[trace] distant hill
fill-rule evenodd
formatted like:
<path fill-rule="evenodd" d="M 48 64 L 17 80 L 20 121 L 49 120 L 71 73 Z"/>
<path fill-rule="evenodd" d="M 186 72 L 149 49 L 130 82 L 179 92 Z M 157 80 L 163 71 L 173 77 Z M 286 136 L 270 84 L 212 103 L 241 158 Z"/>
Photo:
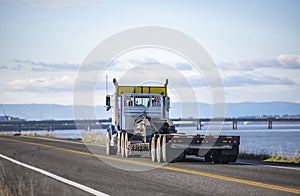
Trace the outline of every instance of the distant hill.
<path fill-rule="evenodd" d="M 240 117 L 261 116 L 265 115 L 269 116 L 280 115 L 278 116 L 289 115 L 300 115 L 300 103 L 280 102 L 262 102 L 258 103 L 250 102 L 244 102 L 242 103 L 228 103 L 226 106 L 226 117 Z M 73 106 L 69 106 L 53 104 L 3 104 L 3 108 L 5 109 L 7 115 L 21 118 L 27 120 L 40 120 L 51 119 L 55 120 L 70 119 L 74 119 L 73 110 Z M 182 117 L 180 118 L 199 117 L 210 117 L 211 109 L 211 105 L 203 103 L 198 103 L 199 113 L 195 109 L 198 104 L 188 103 L 171 103 L 171 109 L 170 114 L 171 118 L 175 118 Z M 90 106 L 80 106 L 81 110 L 80 109 L 82 118 L 88 119 L 92 119 L 94 115 L 90 113 L 90 109 L 95 112 L 96 117 L 100 119 L 107 118 L 111 117 L 111 112 L 106 112 L 104 106 L 96 106 L 95 110 Z M 0 113 L 0 117 L 5 115 Z"/>

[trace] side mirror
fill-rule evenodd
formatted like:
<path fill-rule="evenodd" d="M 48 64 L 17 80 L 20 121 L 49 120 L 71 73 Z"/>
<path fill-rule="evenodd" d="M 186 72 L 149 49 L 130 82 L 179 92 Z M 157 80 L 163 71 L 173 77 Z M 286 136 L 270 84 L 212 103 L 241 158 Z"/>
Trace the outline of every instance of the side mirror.
<path fill-rule="evenodd" d="M 167 111 L 169 111 L 170 107 L 170 97 L 167 97 L 166 104 Z"/>
<path fill-rule="evenodd" d="M 106 96 L 106 106 L 111 106 L 110 103 L 110 96 Z"/>

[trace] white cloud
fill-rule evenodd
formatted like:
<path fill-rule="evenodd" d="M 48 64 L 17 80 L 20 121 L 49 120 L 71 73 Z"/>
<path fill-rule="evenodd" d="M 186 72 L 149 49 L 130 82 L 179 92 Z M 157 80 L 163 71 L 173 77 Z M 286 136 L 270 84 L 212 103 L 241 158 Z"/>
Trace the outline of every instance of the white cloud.
<path fill-rule="evenodd" d="M 76 7 L 93 7 L 98 6 L 102 4 L 102 1 L 98 0 L 83 0 L 85 1 L 79 0 L 14 0 L 15 3 L 30 7 L 31 8 L 57 8 Z"/>
<path fill-rule="evenodd" d="M 222 70 L 240 70 L 247 71 L 254 70 L 260 68 L 264 68 L 285 69 L 300 69 L 300 55 L 280 55 L 277 57 L 273 58 L 269 58 L 253 60 L 248 60 L 236 62 L 226 62 L 218 63 L 218 67 Z"/>
<path fill-rule="evenodd" d="M 226 87 L 249 86 L 268 85 L 294 85 L 295 83 L 291 80 L 286 77 L 277 77 L 257 72 L 253 73 L 243 72 L 223 72 L 222 76 L 223 74 L 224 83 Z"/>
<path fill-rule="evenodd" d="M 26 64 L 31 66 L 32 71 L 77 71 L 80 65 L 79 64 L 71 63 L 48 63 L 39 61 L 39 62 L 34 61 L 30 60 L 23 60 L 15 59 L 14 61 L 15 63 Z M 20 65 L 16 65 L 19 66 L 21 69 Z"/>
<path fill-rule="evenodd" d="M 52 77 L 48 77 L 36 78 L 24 80 L 14 80 L 8 83 L 8 88 L 6 88 L 7 90 L 14 91 L 32 91 L 36 92 L 53 91 L 62 91 L 66 90 L 69 91 L 73 89 L 75 78 L 74 76 L 64 76 L 60 77 L 56 77 L 58 78 Z"/>

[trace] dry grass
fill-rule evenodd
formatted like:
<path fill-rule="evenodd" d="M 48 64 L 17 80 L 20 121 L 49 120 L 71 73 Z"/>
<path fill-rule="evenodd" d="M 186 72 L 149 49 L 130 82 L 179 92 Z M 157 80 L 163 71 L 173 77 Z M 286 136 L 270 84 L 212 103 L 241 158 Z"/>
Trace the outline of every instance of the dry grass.
<path fill-rule="evenodd" d="M 277 153 L 273 152 L 272 155 L 270 155 L 262 153 L 250 153 L 246 151 L 248 150 L 242 149 L 238 157 L 242 159 L 253 160 L 263 161 L 267 162 L 280 163 L 299 164 L 300 164 L 300 156 L 298 152 L 299 151 L 295 151 L 294 156 L 290 157 L 286 155 L 286 154 L 282 152 L 282 148 L 280 147 Z"/>
<path fill-rule="evenodd" d="M 33 181 L 32 177 L 29 181 L 27 181 L 24 179 L 24 175 L 19 175 L 16 180 L 15 178 L 12 183 L 11 173 L 7 171 L 4 166 L 0 163 L 0 195 L 3 196 L 10 196 L 14 195 L 23 196 L 33 196 L 34 194 L 34 188 Z"/>
<path fill-rule="evenodd" d="M 300 164 L 300 157 L 298 151 L 296 151 L 293 157 L 286 157 L 282 155 L 282 154 L 278 156 L 278 155 L 276 156 L 274 152 L 272 155 L 272 156 L 265 160 L 263 161 L 269 162 L 284 163 Z"/>
<path fill-rule="evenodd" d="M 262 154 L 246 153 L 243 152 L 239 154 L 238 157 L 239 158 L 241 159 L 252 160 L 264 161 L 266 159 L 270 158 L 270 156 L 266 154 Z"/>
<path fill-rule="evenodd" d="M 106 135 L 102 132 L 96 132 L 98 133 L 92 132 L 84 132 L 82 135 L 82 141 L 86 143 L 101 144 L 103 145 L 106 144 Z"/>
<path fill-rule="evenodd" d="M 56 138 L 58 137 L 54 135 L 56 134 L 46 133 L 41 134 L 33 133 L 24 133 L 20 135 L 22 136 L 37 137 L 41 137 L 52 138 Z"/>

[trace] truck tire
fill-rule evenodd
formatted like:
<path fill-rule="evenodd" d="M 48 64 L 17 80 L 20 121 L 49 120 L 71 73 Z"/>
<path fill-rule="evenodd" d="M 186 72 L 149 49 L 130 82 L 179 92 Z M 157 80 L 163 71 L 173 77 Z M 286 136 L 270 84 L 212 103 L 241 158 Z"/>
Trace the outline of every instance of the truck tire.
<path fill-rule="evenodd" d="M 106 134 L 106 155 L 116 155 L 117 151 L 113 146 L 110 146 L 110 142 L 111 138 L 109 130 L 108 130 Z"/>
<path fill-rule="evenodd" d="M 125 140 L 124 142 L 125 138 L 124 135 L 125 137 L 125 133 L 123 131 L 121 134 L 121 157 L 125 157 Z"/>
<path fill-rule="evenodd" d="M 117 153 L 120 154 L 121 154 L 121 133 L 123 132 L 119 131 L 118 130 L 118 135 L 117 146 L 118 144 L 117 149 Z"/>
<path fill-rule="evenodd" d="M 168 162 L 173 163 L 171 162 L 179 161 L 185 158 L 185 156 L 184 152 L 181 151 L 183 150 L 172 149 L 167 143 L 167 136 L 165 135 L 163 135 L 161 141 L 161 150 L 162 158 L 163 162 Z"/>
<path fill-rule="evenodd" d="M 168 152 L 169 150 L 167 144 L 167 139 L 165 134 L 162 139 L 162 158 L 163 162 L 168 162 Z"/>
<path fill-rule="evenodd" d="M 156 139 L 154 135 L 151 140 L 151 148 L 150 153 L 152 162 L 156 162 L 157 161 L 156 154 Z"/>
<path fill-rule="evenodd" d="M 160 135 L 157 139 L 156 144 L 156 153 L 157 161 L 158 163 L 162 163 L 163 162 L 162 155 L 162 150 L 161 146 L 162 142 L 161 144 L 162 140 L 162 138 Z"/>
<path fill-rule="evenodd" d="M 107 130 L 106 135 L 106 155 L 111 155 L 110 141 L 111 137 L 110 139 L 110 134 L 109 130 Z"/>
<path fill-rule="evenodd" d="M 128 158 L 129 157 L 129 153 L 128 146 L 129 145 L 128 138 L 128 133 L 125 133 L 124 136 L 124 145 L 125 157 Z"/>

